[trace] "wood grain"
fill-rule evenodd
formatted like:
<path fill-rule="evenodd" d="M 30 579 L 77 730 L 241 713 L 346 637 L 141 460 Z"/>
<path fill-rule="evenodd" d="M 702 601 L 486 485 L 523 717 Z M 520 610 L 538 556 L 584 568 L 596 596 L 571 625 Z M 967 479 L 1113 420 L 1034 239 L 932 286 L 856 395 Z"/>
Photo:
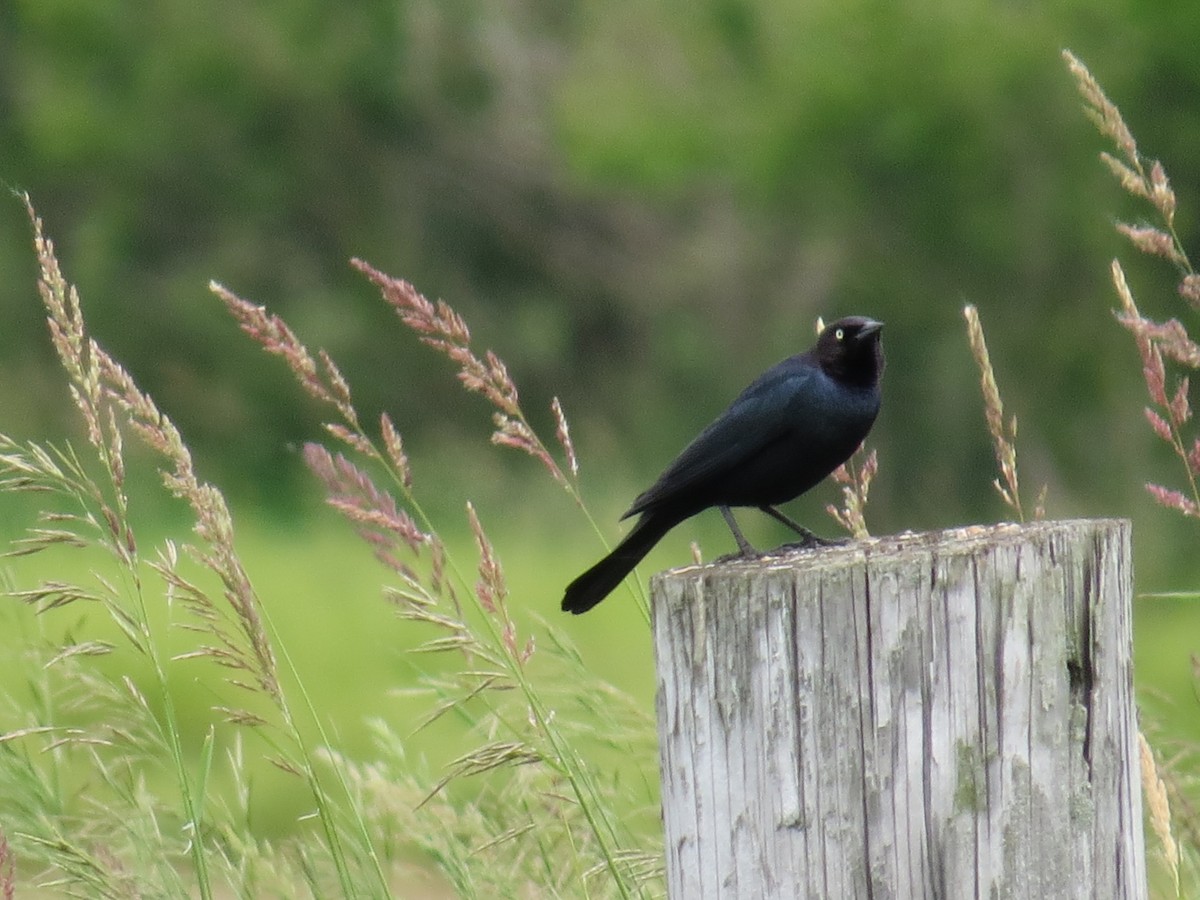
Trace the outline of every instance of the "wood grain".
<path fill-rule="evenodd" d="M 1142 898 L 1146 891 L 1131 654 L 1131 541 L 1128 521 L 1078 520 L 900 535 L 757 561 L 673 570 L 652 580 L 669 897 L 680 899 L 726 897 L 835 898 Z"/>

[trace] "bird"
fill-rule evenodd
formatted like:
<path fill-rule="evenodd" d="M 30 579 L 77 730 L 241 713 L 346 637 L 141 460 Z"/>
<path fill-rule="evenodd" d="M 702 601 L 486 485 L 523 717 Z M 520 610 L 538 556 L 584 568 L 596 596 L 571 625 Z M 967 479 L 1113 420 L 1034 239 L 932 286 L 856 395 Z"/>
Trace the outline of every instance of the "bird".
<path fill-rule="evenodd" d="M 801 542 L 787 546 L 811 547 L 834 542 L 822 539 L 775 508 L 813 488 L 846 461 L 862 444 L 877 417 L 881 400 L 880 382 L 885 364 L 880 335 L 884 323 L 862 316 L 849 316 L 823 327 L 814 346 L 773 366 L 754 381 L 682 451 L 651 486 L 638 496 L 622 518 L 639 517 L 633 528 L 610 553 L 570 583 L 565 589 L 561 610 L 575 614 L 586 613 L 610 594 L 668 531 L 708 508 L 717 507 L 733 533 L 741 558 L 761 556 L 744 537 L 731 511 L 733 507 L 757 508 L 801 535 Z"/>

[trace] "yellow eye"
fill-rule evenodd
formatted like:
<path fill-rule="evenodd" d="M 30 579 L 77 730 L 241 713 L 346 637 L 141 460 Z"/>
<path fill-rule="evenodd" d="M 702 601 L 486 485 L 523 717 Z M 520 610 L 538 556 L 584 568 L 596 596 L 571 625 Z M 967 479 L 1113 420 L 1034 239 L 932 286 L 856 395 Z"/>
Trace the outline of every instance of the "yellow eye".
<path fill-rule="evenodd" d="M 845 336 L 843 328 L 838 328 L 835 332 L 835 336 L 836 340 L 840 342 L 843 341 Z"/>

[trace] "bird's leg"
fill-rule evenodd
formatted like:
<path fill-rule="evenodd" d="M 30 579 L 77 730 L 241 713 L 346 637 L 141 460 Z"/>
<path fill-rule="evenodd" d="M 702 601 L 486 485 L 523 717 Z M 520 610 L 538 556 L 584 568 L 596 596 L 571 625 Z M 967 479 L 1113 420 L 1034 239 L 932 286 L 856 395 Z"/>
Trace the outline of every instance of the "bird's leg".
<path fill-rule="evenodd" d="M 822 538 L 789 517 L 772 506 L 765 505 L 758 508 L 763 512 L 790 528 L 801 536 L 801 541 L 782 545 L 779 549 L 807 549 L 815 547 L 838 545 L 846 543 L 847 539 L 830 539 Z"/>
<path fill-rule="evenodd" d="M 791 529 L 800 535 L 804 544 L 815 544 L 822 540 L 811 531 L 777 509 L 771 506 L 760 506 L 760 510 Z"/>
<path fill-rule="evenodd" d="M 726 562 L 741 559 L 757 559 L 763 555 L 751 545 L 741 531 L 731 510 L 728 506 L 719 506 L 720 511 L 727 523 L 739 548 L 739 553 L 726 555 L 718 558 L 715 562 Z"/>

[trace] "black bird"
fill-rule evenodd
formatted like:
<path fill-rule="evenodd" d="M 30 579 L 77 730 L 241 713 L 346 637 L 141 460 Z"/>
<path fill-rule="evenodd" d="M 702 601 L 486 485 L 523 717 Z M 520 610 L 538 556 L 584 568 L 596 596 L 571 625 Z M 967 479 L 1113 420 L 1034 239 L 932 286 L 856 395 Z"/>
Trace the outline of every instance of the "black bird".
<path fill-rule="evenodd" d="M 605 598 L 672 527 L 708 508 L 719 507 L 744 557 L 759 555 L 743 536 L 729 508 L 754 506 L 801 534 L 803 546 L 827 543 L 773 507 L 804 494 L 847 460 L 865 439 L 878 413 L 884 360 L 880 339 L 881 323 L 865 317 L 846 317 L 824 328 L 813 348 L 776 364 L 745 389 L 713 423 L 688 445 L 650 488 L 640 495 L 622 518 L 641 514 L 635 526 L 610 554 L 574 580 L 566 589 L 561 609 L 576 614 L 586 612 Z"/>

